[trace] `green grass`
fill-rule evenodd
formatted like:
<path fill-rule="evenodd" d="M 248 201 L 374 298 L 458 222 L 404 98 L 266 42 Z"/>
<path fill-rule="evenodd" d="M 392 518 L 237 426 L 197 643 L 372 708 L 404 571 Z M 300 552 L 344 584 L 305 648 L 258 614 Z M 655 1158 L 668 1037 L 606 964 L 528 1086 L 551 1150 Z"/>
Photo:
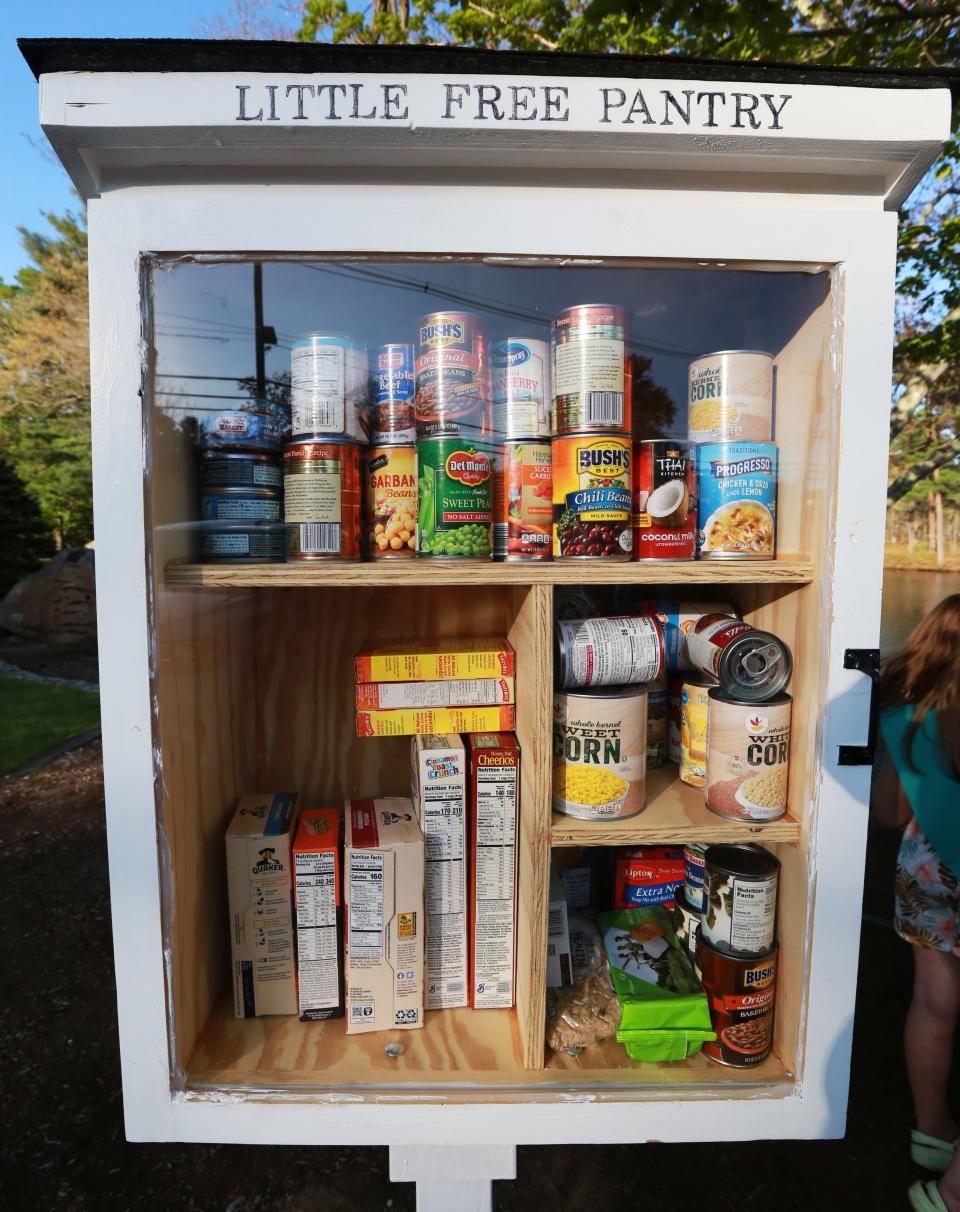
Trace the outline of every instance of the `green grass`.
<path fill-rule="evenodd" d="M 0 676 L 0 776 L 20 767 L 27 762 L 73 737 L 97 727 L 99 723 L 99 698 L 96 694 L 60 684 L 35 682 Z"/>

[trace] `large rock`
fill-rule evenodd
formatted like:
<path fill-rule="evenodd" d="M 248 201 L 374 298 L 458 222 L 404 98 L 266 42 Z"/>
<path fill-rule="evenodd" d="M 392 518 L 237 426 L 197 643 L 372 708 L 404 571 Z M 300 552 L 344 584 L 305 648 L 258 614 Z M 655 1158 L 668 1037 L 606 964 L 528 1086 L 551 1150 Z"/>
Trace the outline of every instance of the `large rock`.
<path fill-rule="evenodd" d="M 0 628 L 22 637 L 57 644 L 78 644 L 96 640 L 95 593 L 95 565 L 94 550 L 85 548 L 75 548 L 60 552 L 41 569 L 18 583 L 0 602 Z"/>

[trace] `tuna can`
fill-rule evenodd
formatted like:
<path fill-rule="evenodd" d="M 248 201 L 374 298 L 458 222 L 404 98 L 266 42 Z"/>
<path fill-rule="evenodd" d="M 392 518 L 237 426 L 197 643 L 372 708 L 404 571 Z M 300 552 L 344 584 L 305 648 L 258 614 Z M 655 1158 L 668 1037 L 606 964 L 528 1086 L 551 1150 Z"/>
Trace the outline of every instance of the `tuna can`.
<path fill-rule="evenodd" d="M 659 600 L 649 600 L 631 604 L 636 614 L 654 615 L 662 626 L 666 669 L 670 672 L 693 670 L 687 650 L 687 634 L 704 615 L 721 613 L 732 616 L 737 614 L 731 605 L 724 603 L 708 603 Z M 627 595 L 615 595 L 615 605 L 620 601 L 630 602 Z"/>
<path fill-rule="evenodd" d="M 418 439 L 456 435 L 476 442 L 488 434 L 491 388 L 487 341 L 481 322 L 477 316 L 463 312 L 445 311 L 426 315 L 419 324 L 415 363 L 415 405 Z"/>
<path fill-rule="evenodd" d="M 201 562 L 225 564 L 270 563 L 284 563 L 286 548 L 286 532 L 283 522 L 260 522 L 253 521 L 229 523 L 211 522 L 199 524 L 199 546 Z"/>
<path fill-rule="evenodd" d="M 678 889 L 672 916 L 672 923 L 678 939 L 685 948 L 696 969 L 699 971 L 699 962 L 697 956 L 697 948 L 698 934 L 701 922 L 700 910 L 692 906 L 682 889 Z"/>
<path fill-rule="evenodd" d="M 696 557 L 697 515 L 695 451 L 688 445 L 657 439 L 636 443 L 634 465 L 633 540 L 634 558 L 641 561 L 666 560 L 691 560 Z"/>
<path fill-rule="evenodd" d="M 697 486 L 700 524 L 697 540 L 699 559 L 774 559 L 776 547 L 777 447 L 771 442 L 704 444 L 697 448 Z"/>
<path fill-rule="evenodd" d="M 553 809 L 561 813 L 583 820 L 609 820 L 630 817 L 640 812 L 645 806 L 647 698 L 644 687 L 619 687 L 573 693 L 557 692 L 554 696 L 553 725 Z"/>
<path fill-rule="evenodd" d="M 680 727 L 682 700 L 682 690 L 684 678 L 673 674 L 667 680 L 667 705 L 668 717 L 667 740 L 667 756 L 669 761 L 679 764 L 681 756 L 681 738 Z"/>
<path fill-rule="evenodd" d="M 726 692 L 749 702 L 762 702 L 777 695 L 788 684 L 792 671 L 792 658 L 788 646 L 776 636 L 756 629 L 750 624 L 729 616 L 718 614 L 706 614 L 687 632 L 687 650 L 691 664 L 697 669 L 718 680 Z"/>
<path fill-rule="evenodd" d="M 565 620 L 555 624 L 555 665 L 558 683 L 564 689 L 583 688 L 596 686 L 645 684 L 657 680 L 663 674 L 663 651 L 662 632 L 657 618 L 642 616 L 623 616 Z"/>
<path fill-rule="evenodd" d="M 310 333 L 293 342 L 291 357 L 291 420 L 293 437 L 324 435 L 334 435 L 353 441 L 365 441 L 367 436 L 364 430 L 369 389 L 367 353 L 362 343 L 347 335 Z"/>
<path fill-rule="evenodd" d="M 215 413 L 202 423 L 203 441 L 206 447 L 226 450 L 251 451 L 279 455 L 281 440 L 280 424 L 274 409 L 251 405 Z"/>
<path fill-rule="evenodd" d="M 648 726 L 647 769 L 659 768 L 665 763 L 667 756 L 667 683 L 665 678 L 660 678 L 648 683 Z"/>
<path fill-rule="evenodd" d="M 372 355 L 371 382 L 370 437 L 371 445 L 412 445 L 416 440 L 415 396 L 414 383 L 414 352 L 412 344 L 387 344 L 375 348 Z"/>
<path fill-rule="evenodd" d="M 415 446 L 373 446 L 365 453 L 363 473 L 366 536 L 365 554 L 372 559 L 393 558 L 412 558 L 416 555 L 417 533 L 417 455 Z"/>
<path fill-rule="evenodd" d="M 788 777 L 792 699 L 785 693 L 759 703 L 733 698 L 717 686 L 709 693 L 706 783 L 706 807 L 721 816 L 744 821 L 762 822 L 780 819 L 787 811 Z"/>
<path fill-rule="evenodd" d="M 287 557 L 291 560 L 309 560 L 339 558 L 360 559 L 360 448 L 357 443 L 321 435 L 312 435 L 296 439 L 284 446 L 284 515 L 287 526 Z"/>
<path fill-rule="evenodd" d="M 777 946 L 773 946 L 764 954 L 750 957 L 727 955 L 709 944 L 701 931 L 696 952 L 702 983 L 709 1004 L 712 1026 L 717 1038 L 702 1045 L 703 1054 L 719 1064 L 737 1068 L 750 1068 L 761 1064 L 772 1052 L 776 994 Z"/>
<path fill-rule="evenodd" d="M 421 441 L 417 445 L 419 477 L 418 553 L 422 557 L 463 558 L 490 558 L 493 493 L 493 469 L 490 451 L 458 437 L 440 437 Z"/>
<path fill-rule="evenodd" d="M 779 870 L 781 865 L 776 857 L 759 846 L 735 843 L 707 847 L 705 858 L 702 938 L 713 947 L 725 953 L 763 954 L 774 945 Z"/>
<path fill-rule="evenodd" d="M 502 441 L 549 439 L 551 431 L 550 347 L 546 341 L 514 337 L 498 343 L 492 349 L 494 430 Z"/>
<path fill-rule="evenodd" d="M 628 434 L 606 432 L 559 436 L 552 442 L 553 464 L 553 553 L 556 558 L 629 560 L 632 547 L 631 516 L 632 460 L 632 440 Z"/>
<path fill-rule="evenodd" d="M 494 458 L 494 559 L 510 561 L 549 560 L 552 554 L 552 454 L 550 442 L 525 441 L 516 442 L 510 441 L 499 447 Z"/>
<path fill-rule="evenodd" d="M 243 522 L 248 521 L 273 522 L 281 520 L 281 495 L 276 488 L 243 487 L 217 488 L 204 489 L 201 495 L 201 518 L 205 521 Z"/>
<path fill-rule="evenodd" d="M 702 355 L 689 365 L 688 439 L 692 442 L 723 442 L 732 441 L 769 442 L 772 437 L 773 409 L 773 356 L 765 352 L 745 350 L 731 350 Z"/>
<path fill-rule="evenodd" d="M 201 490 L 221 488 L 260 487 L 279 491 L 282 486 L 281 466 L 277 458 L 266 453 L 244 452 L 209 449 L 202 453 L 199 472 Z"/>
<path fill-rule="evenodd" d="M 698 843 L 687 843 L 684 848 L 685 876 L 685 895 L 688 903 L 697 909 L 698 917 L 702 908 L 704 897 L 704 877 L 706 846 Z"/>
<path fill-rule="evenodd" d="M 710 678 L 695 674 L 685 676 L 681 690 L 679 778 L 689 785 L 701 788 L 705 787 L 707 750 L 708 696 L 709 690 L 717 684 Z"/>
<path fill-rule="evenodd" d="M 595 430 L 632 431 L 630 401 L 625 392 L 625 313 L 622 308 L 603 304 L 586 304 L 565 309 L 552 323 L 553 432 L 557 435 Z"/>

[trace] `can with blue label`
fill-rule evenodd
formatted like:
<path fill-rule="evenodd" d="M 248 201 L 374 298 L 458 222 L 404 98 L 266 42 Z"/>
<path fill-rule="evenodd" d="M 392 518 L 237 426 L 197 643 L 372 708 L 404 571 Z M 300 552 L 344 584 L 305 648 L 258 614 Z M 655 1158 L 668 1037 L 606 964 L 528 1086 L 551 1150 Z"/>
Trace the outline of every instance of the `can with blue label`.
<path fill-rule="evenodd" d="M 529 338 L 511 337 L 495 345 L 492 352 L 494 428 L 503 442 L 550 438 L 551 432 L 550 346 L 545 341 Z"/>
<path fill-rule="evenodd" d="M 412 344 L 393 343 L 375 347 L 371 360 L 371 399 L 370 439 L 373 446 L 412 445 L 416 440 L 414 369 L 414 348 Z"/>
<path fill-rule="evenodd" d="M 201 517 L 203 521 L 232 522 L 277 522 L 281 520 L 281 494 L 276 489 L 253 487 L 231 487 L 227 488 L 208 488 L 201 493 Z"/>
<path fill-rule="evenodd" d="M 774 559 L 776 547 L 777 448 L 773 442 L 746 442 L 707 443 L 697 446 L 698 493 L 701 524 L 698 533 L 698 556 L 702 559 L 734 559 L 753 560 Z"/>
<path fill-rule="evenodd" d="M 281 441 L 281 425 L 274 408 L 265 404 L 261 406 L 253 404 L 216 412 L 205 419 L 202 426 L 204 446 L 208 449 L 246 451 L 278 455 Z"/>

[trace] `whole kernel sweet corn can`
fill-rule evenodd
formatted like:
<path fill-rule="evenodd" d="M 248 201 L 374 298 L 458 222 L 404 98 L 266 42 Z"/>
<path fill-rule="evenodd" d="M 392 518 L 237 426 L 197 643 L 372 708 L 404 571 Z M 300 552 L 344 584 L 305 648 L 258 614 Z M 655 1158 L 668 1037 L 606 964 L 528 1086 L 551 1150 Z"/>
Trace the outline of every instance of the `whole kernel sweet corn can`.
<path fill-rule="evenodd" d="M 709 690 L 707 718 L 706 806 L 720 816 L 747 821 L 771 821 L 783 817 L 787 808 L 792 697 L 784 693 L 762 703 L 734 699 L 717 687 Z"/>
<path fill-rule="evenodd" d="M 769 442 L 772 436 L 774 385 L 774 364 L 772 355 L 763 351 L 743 350 L 726 350 L 703 355 L 690 363 L 688 374 L 688 441 L 693 442 L 745 441 Z"/>
<path fill-rule="evenodd" d="M 647 737 L 647 691 L 642 685 L 555 693 L 553 708 L 553 780 L 552 801 L 554 810 L 582 820 L 608 820 L 630 817 L 640 812 L 645 805 Z"/>

